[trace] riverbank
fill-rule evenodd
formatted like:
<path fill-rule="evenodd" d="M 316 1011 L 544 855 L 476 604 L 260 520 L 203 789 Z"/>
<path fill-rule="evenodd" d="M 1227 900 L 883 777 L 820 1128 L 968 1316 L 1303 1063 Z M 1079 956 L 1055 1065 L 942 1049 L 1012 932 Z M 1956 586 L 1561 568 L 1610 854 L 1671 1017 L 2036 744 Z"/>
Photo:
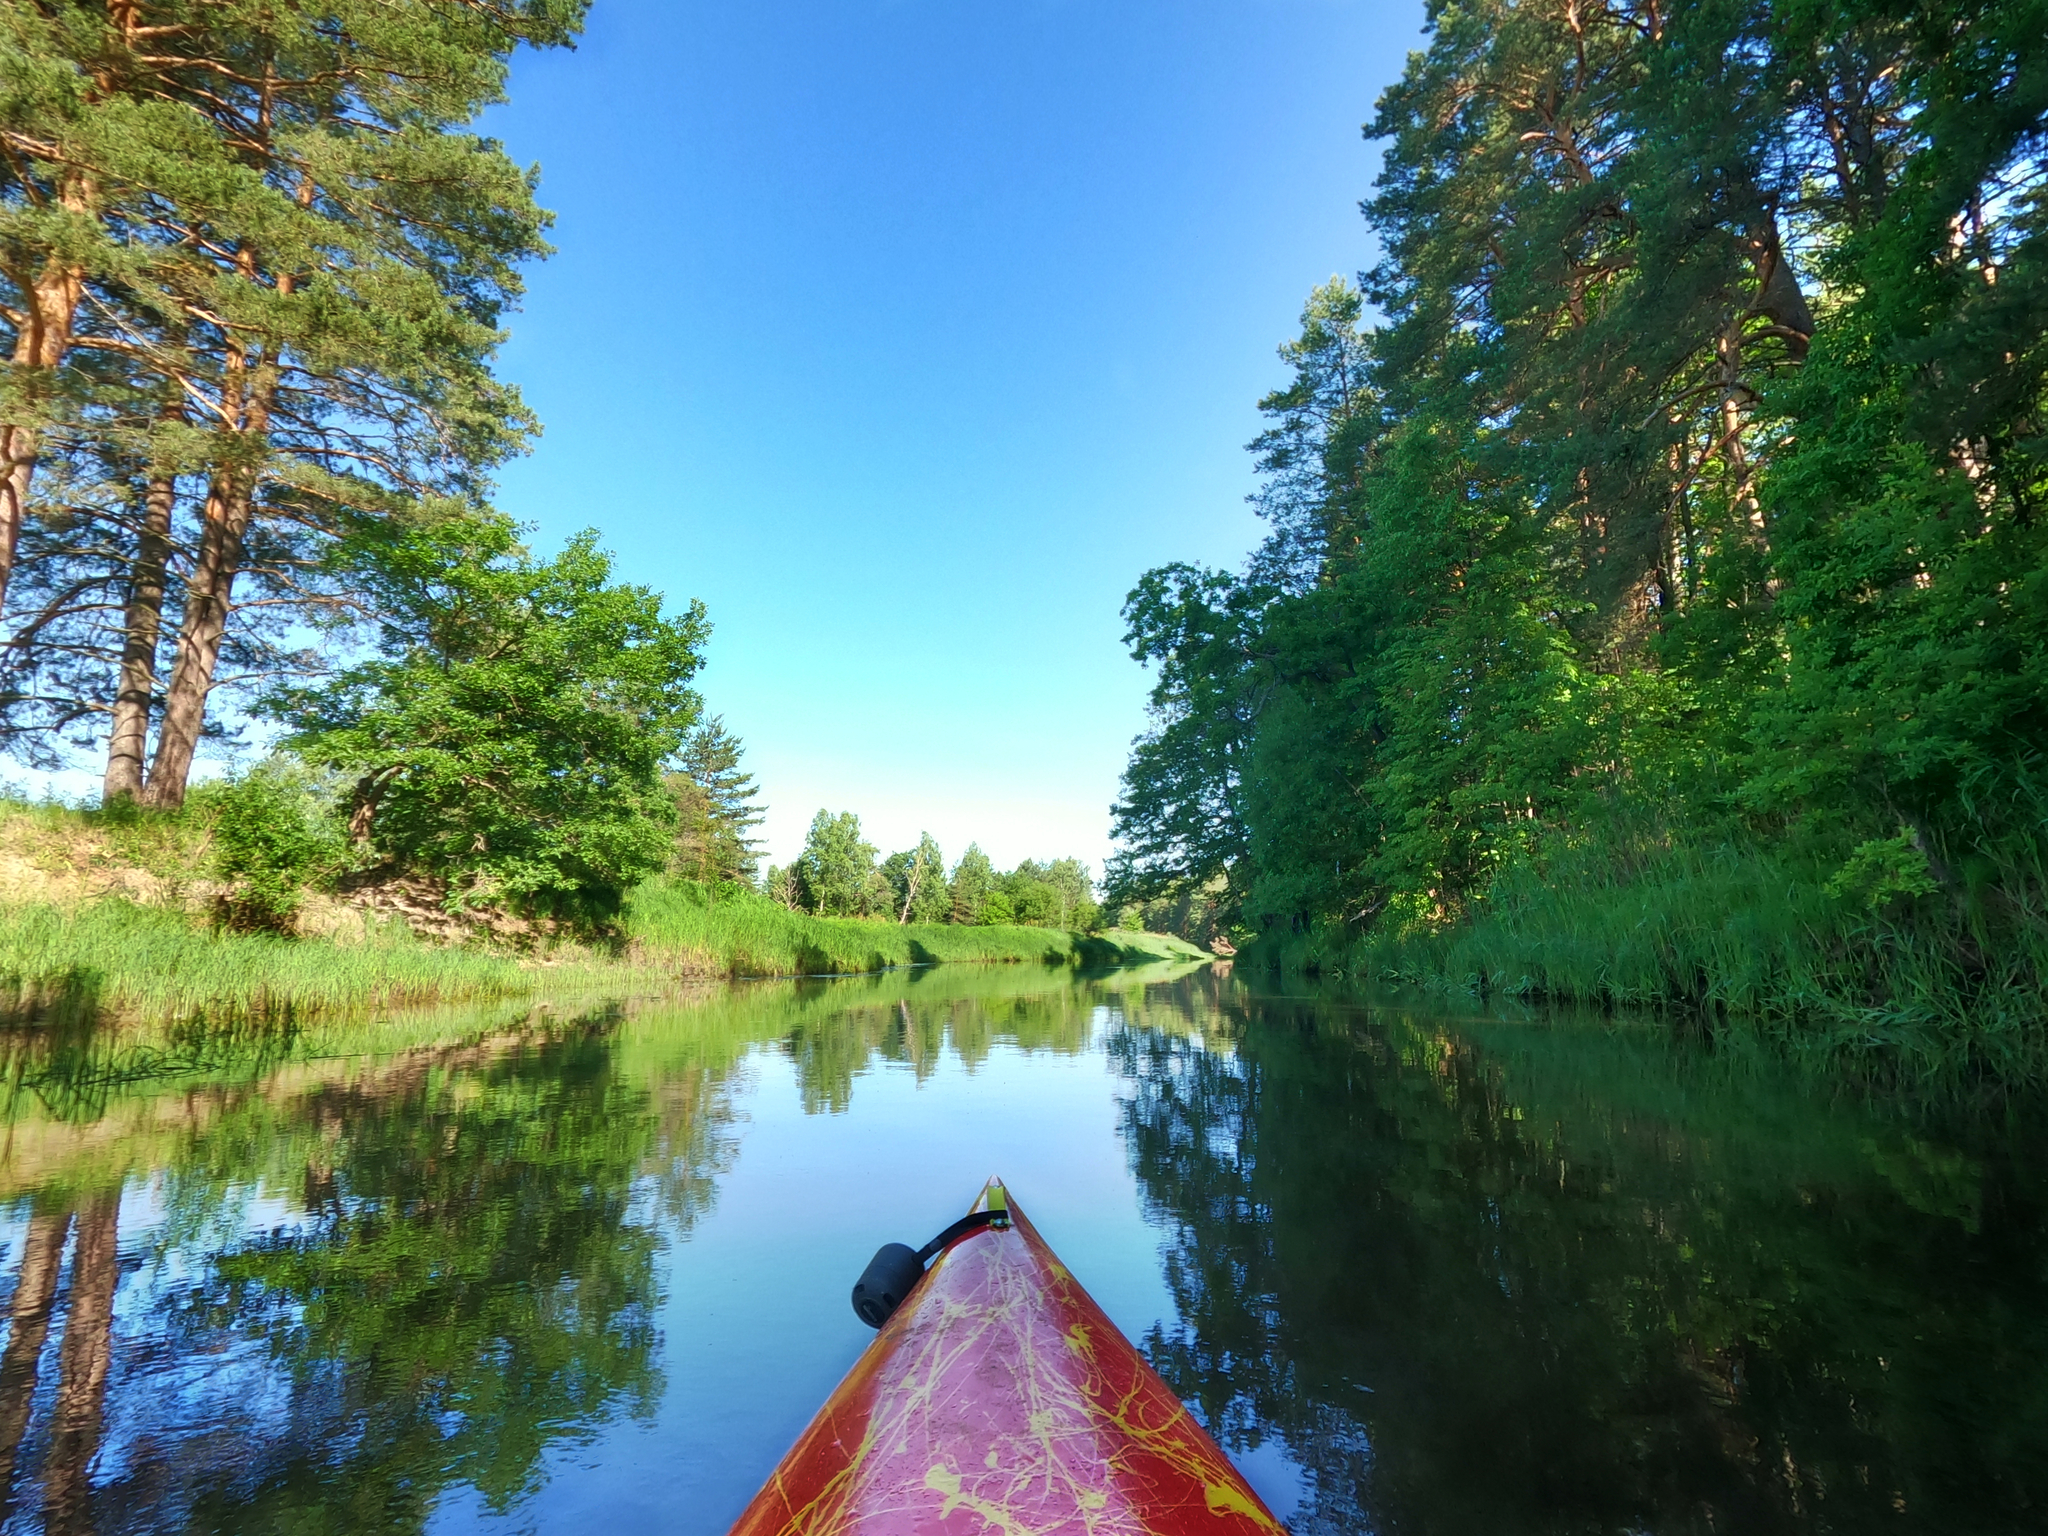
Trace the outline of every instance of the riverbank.
<path fill-rule="evenodd" d="M 629 898 L 622 921 L 626 957 L 635 963 L 682 976 L 734 978 L 848 974 L 927 964 L 1014 963 L 1121 965 L 1164 959 L 1204 960 L 1211 957 L 1188 942 L 1167 935 L 1120 932 L 1085 934 L 1056 928 L 1012 925 L 903 924 L 863 919 L 814 917 L 760 897 L 729 894 L 722 900 L 695 883 L 657 880 L 643 886 Z"/>
<path fill-rule="evenodd" d="M 2048 972 L 2048 935 L 2026 914 L 2003 914 L 2005 931 L 2023 942 L 1976 943 L 1968 910 L 1938 898 L 1873 906 L 1830 891 L 1816 876 L 1747 849 L 1675 850 L 1625 873 L 1595 862 L 1505 872 L 1484 901 L 1454 924 L 1381 920 L 1365 931 L 1330 923 L 1303 934 L 1267 933 L 1242 948 L 1239 962 L 1275 971 L 1353 977 L 1449 995 L 1500 996 L 1610 1008 L 1672 1008 L 1748 1020 L 1799 1055 L 1932 1081 L 1980 1072 L 2010 1082 L 2048 1080 L 2048 1010 L 2037 981 Z"/>
<path fill-rule="evenodd" d="M 45 903 L 0 906 L 0 1016 L 15 1020 L 84 1018 L 108 1013 L 174 1017 L 226 1014 L 271 1017 L 341 1010 L 530 995 L 543 984 L 533 965 L 507 953 L 422 942 L 398 925 L 383 925 L 351 940 L 233 933 L 215 928 L 198 914 L 112 895 L 72 907 Z"/>
<path fill-rule="evenodd" d="M 1208 957 L 1179 939 L 1143 934 L 1086 934 L 1026 926 L 899 925 L 882 921 L 814 918 L 740 889 L 716 895 L 690 882 L 650 881 L 631 894 L 615 923 L 597 929 L 523 921 L 498 911 L 448 914 L 432 892 L 404 880 L 303 894 L 297 936 L 229 931 L 215 920 L 219 885 L 211 876 L 206 818 L 121 817 L 48 805 L 0 806 L 0 1017 L 56 1019 L 101 1015 L 293 1017 L 350 1010 L 580 993 L 646 993 L 679 981 L 869 972 L 903 966 L 1004 963 L 1107 965 Z"/>
<path fill-rule="evenodd" d="M 56 1019 L 108 1013 L 179 1017 L 226 1014 L 268 1017 L 575 992 L 649 992 L 679 981 L 862 973 L 904 966 L 1009 963 L 1102 967 L 1206 956 L 1178 940 L 1149 934 L 1085 935 L 1023 927 L 962 928 L 814 918 L 762 903 L 703 906 L 661 893 L 630 905 L 621 935 L 605 941 L 560 940 L 527 952 L 423 940 L 397 921 L 368 925 L 349 937 L 242 934 L 219 930 L 199 915 L 113 895 L 70 907 L 41 903 L 0 906 L 0 1017 Z"/>
<path fill-rule="evenodd" d="M 922 965 L 1137 965 L 1166 958 L 1206 959 L 1194 946 L 1155 934 L 1077 934 L 1044 928 L 935 928 L 812 918 L 775 907 L 753 911 L 658 904 L 645 931 L 630 920 L 623 945 L 562 943 L 523 954 L 468 944 L 435 944 L 391 923 L 353 939 L 224 933 L 191 913 L 108 896 L 76 908 L 42 904 L 0 906 L 0 1016 L 7 1018 L 82 1018 L 99 1014 L 290 1016 L 580 991 L 656 991 L 679 981 L 839 975 Z"/>

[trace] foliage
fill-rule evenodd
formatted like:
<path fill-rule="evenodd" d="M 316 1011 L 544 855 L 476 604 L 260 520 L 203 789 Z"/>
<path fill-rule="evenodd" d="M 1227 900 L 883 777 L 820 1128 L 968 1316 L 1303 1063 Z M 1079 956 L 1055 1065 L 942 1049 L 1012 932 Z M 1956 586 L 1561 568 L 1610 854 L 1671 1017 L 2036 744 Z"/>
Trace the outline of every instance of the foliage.
<path fill-rule="evenodd" d="M 318 665 L 301 627 L 352 610 L 358 594 L 328 554 L 363 525 L 382 526 L 486 496 L 490 472 L 529 442 L 537 423 L 490 368 L 526 263 L 548 252 L 532 174 L 470 125 L 502 96 L 514 50 L 568 45 L 581 27 L 586 0 L 339 0 L 318 7 L 60 3 L 9 7 L 0 30 L 0 133 L 8 149 L 0 189 L 0 336 L 10 355 L 0 399 L 7 471 L 0 489 L 0 590 L 6 591 L 8 744 L 16 754 L 54 763 L 111 728 L 106 794 L 179 805 L 209 708 L 250 680 Z"/>
<path fill-rule="evenodd" d="M 1259 701 L 1246 673 L 1245 656 L 1269 593 L 1260 583 L 1238 583 L 1226 574 L 1173 565 L 1147 573 L 1125 603 L 1126 639 L 1135 659 L 1159 665 L 1150 701 L 1151 727 L 1135 744 L 1112 815 L 1112 831 L 1121 844 L 1106 873 L 1109 899 L 1113 905 L 1152 897 L 1220 871 L 1228 877 L 1244 865 L 1246 833 L 1241 809 L 1242 761 Z"/>
<path fill-rule="evenodd" d="M 1027 858 L 1009 873 L 999 873 L 977 844 L 971 844 L 948 879 L 941 850 L 927 833 L 916 848 L 896 853 L 876 866 L 876 850 L 862 839 L 858 818 L 851 813 L 834 814 L 821 810 L 813 820 L 804 851 L 789 871 L 770 869 L 762 889 L 791 910 L 804 909 L 816 916 L 889 918 L 899 923 L 951 923 L 965 925 L 1055 927 L 1087 932 L 1101 927 L 1102 914 L 1086 864 L 1069 857 L 1043 866 Z"/>
<path fill-rule="evenodd" d="M 289 744 L 310 760 L 352 776 L 352 832 L 377 853 L 448 880 L 451 905 L 501 898 L 548 910 L 610 911 L 628 888 L 669 861 L 674 807 L 660 775 L 698 715 L 698 698 L 689 688 L 708 629 L 700 604 L 675 619 L 662 618 L 660 597 L 648 589 L 611 583 L 611 561 L 585 532 L 553 559 L 538 560 L 517 546 L 511 524 L 498 518 L 462 518 L 421 527 L 371 549 L 380 619 L 378 654 L 320 684 L 280 691 L 269 709 L 292 727 Z"/>
<path fill-rule="evenodd" d="M 819 917 L 865 916 L 877 910 L 880 877 L 875 865 L 876 849 L 863 840 L 858 817 L 850 812 L 835 815 L 821 809 L 813 819 L 804 848 L 793 866 L 802 906 Z"/>
<path fill-rule="evenodd" d="M 230 927 L 248 931 L 293 932 L 306 885 L 343 856 L 346 839 L 332 800 L 285 764 L 275 762 L 223 784 L 211 797 L 215 869 L 230 884 L 220 897 L 220 908 Z"/>
<path fill-rule="evenodd" d="M 1119 965 L 1163 958 L 1204 958 L 1199 952 L 1162 935 L 1113 932 L 1090 936 L 1059 928 L 949 923 L 914 923 L 821 917 L 788 909 L 769 897 L 740 888 L 711 889 L 688 882 L 655 879 L 633 892 L 622 921 L 636 962 L 673 974 L 727 977 L 844 974 L 911 965 L 1005 962 Z"/>
<path fill-rule="evenodd" d="M 1085 863 L 1068 857 L 1043 866 L 1026 859 L 1011 873 L 999 877 L 989 900 L 1004 900 L 1015 921 L 1091 931 L 1100 924 L 1101 910 L 1093 898 L 1094 887 Z"/>
<path fill-rule="evenodd" d="M 151 1018 L 296 1018 L 319 1012 L 416 1002 L 525 994 L 534 988 L 534 978 L 509 957 L 419 943 L 398 929 L 353 944 L 216 930 L 197 925 L 182 912 L 109 898 L 68 910 L 46 905 L 0 906 L 0 1011 L 17 1018 L 145 1015 Z"/>
<path fill-rule="evenodd" d="M 801 910 L 802 893 L 795 866 L 770 866 L 763 874 L 761 887 L 763 894 L 787 910 L 793 912 Z"/>
<path fill-rule="evenodd" d="M 1501 894 L 1565 882 L 1620 914 L 1660 902 L 1655 872 L 1730 859 L 1796 883 L 1805 957 L 1766 989 L 1769 1007 L 1904 1010 L 1966 1034 L 2013 995 L 2042 996 L 2048 895 L 2041 742 L 2048 739 L 2048 438 L 2048 35 L 2036 0 L 1985 0 L 1920 12 L 1730 0 L 1683 7 L 1483 3 L 1432 8 L 1429 43 L 1378 107 L 1385 166 L 1366 211 L 1384 255 L 1360 290 L 1336 280 L 1313 293 L 1257 443 L 1269 537 L 1241 576 L 1172 564 L 1141 579 L 1125 607 L 1133 656 L 1155 667 L 1152 729 L 1135 745 L 1118 803 L 1111 903 L 1209 900 L 1237 936 L 1286 933 L 1288 952 L 1415 946 L 1498 917 Z M 1854 963 L 1866 920 L 1883 922 L 1914 967 Z M 1666 997 L 1699 993 L 1683 966 L 1660 983 Z M 1580 973 L 1524 950 L 1533 974 Z"/>
<path fill-rule="evenodd" d="M 669 873 L 685 878 L 713 882 L 753 882 L 759 870 L 759 843 L 749 835 L 764 819 L 765 812 L 755 801 L 757 786 L 754 776 L 739 767 L 743 749 L 738 738 L 725 729 L 722 718 L 713 717 L 698 724 L 684 739 L 677 770 L 666 775 L 665 783 L 676 805 L 675 847 L 669 861 Z"/>
<path fill-rule="evenodd" d="M 936 841 L 927 833 L 922 834 L 917 848 L 892 855 L 884 862 L 883 873 L 894 895 L 898 922 L 925 924 L 946 922 L 951 914 L 952 898 L 942 853 Z"/>
<path fill-rule="evenodd" d="M 996 876 L 993 864 L 975 842 L 970 844 L 955 869 L 951 882 L 952 922 L 964 924 L 980 924 L 983 920 L 985 907 L 995 882 Z"/>

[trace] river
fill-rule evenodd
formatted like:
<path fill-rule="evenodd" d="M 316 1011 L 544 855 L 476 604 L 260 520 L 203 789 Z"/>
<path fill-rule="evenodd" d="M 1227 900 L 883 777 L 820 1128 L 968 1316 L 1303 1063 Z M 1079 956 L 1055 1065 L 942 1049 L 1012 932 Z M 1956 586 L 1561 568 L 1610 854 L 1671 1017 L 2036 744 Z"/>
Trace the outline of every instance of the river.
<path fill-rule="evenodd" d="M 472 1009 L 290 1030 L 48 1028 L 6 1037 L 0 1440 L 7 1532 L 721 1533 L 869 1338 L 846 1292 L 878 1243 L 924 1240 L 999 1173 L 1049 1241 L 1298 1533 L 2021 1532 L 2048 1526 L 2048 1169 L 2033 1118 L 2006 1108 L 1935 1114 L 1841 1092 L 1668 1024 L 1453 1012 L 1416 999 L 1307 994 L 1208 968 L 1082 976 L 1024 967 L 961 967 L 830 981 L 752 984 L 639 1002 Z"/>

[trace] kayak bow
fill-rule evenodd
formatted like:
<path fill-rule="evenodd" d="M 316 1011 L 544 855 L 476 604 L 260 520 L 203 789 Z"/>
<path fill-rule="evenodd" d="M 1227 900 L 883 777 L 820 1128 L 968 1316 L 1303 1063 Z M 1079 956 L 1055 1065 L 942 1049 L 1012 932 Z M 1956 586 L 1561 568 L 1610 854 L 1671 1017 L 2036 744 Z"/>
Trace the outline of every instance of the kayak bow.
<path fill-rule="evenodd" d="M 732 1529 L 732 1536 L 978 1536 L 999 1531 L 1004 1536 L 1247 1536 L 1283 1530 L 1209 1436 L 1056 1257 L 1010 1200 L 1008 1224 L 978 1224 L 952 1240 L 896 1309 Z M 1007 1195 L 992 1179 L 974 1210 L 1001 1210 Z"/>

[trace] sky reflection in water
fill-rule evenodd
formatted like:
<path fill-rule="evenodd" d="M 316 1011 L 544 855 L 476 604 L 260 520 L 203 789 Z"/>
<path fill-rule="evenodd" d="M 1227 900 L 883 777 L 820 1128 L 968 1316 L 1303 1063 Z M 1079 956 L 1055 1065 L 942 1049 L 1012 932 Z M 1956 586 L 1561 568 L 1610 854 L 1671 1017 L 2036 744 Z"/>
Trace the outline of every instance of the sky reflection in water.
<path fill-rule="evenodd" d="M 9 1132 L 0 1159 L 8 1343 L 0 1353 L 0 1456 L 10 1477 L 7 1532 L 722 1531 L 868 1339 L 845 1292 L 880 1241 L 922 1241 L 1000 1172 L 1057 1250 L 1300 1532 L 2015 1531 L 2037 1529 L 2048 1494 L 2048 1305 L 2037 1138 L 2009 1124 L 1938 1132 L 1895 1111 L 1842 1101 L 1653 1027 L 1448 1017 L 1418 1006 L 1275 997 L 1210 971 L 1082 978 L 1019 968 L 957 969 L 825 983 L 764 984 L 627 1008 L 426 1016 L 284 1036 L 78 1029 L 11 1040 Z"/>

